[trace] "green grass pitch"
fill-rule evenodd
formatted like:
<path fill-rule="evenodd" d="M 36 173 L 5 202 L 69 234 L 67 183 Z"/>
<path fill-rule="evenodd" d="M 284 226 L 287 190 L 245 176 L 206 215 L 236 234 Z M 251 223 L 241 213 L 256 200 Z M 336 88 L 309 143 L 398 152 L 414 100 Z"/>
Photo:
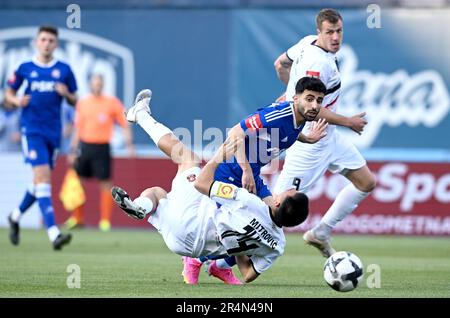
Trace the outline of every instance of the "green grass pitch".
<path fill-rule="evenodd" d="M 352 251 L 360 257 L 366 269 L 369 264 L 378 264 L 381 270 L 381 288 L 367 288 L 366 280 L 370 273 L 366 273 L 361 285 L 354 291 L 347 293 L 336 292 L 327 286 L 321 276 L 324 260 L 315 249 L 304 244 L 299 234 L 288 234 L 285 254 L 277 260 L 273 267 L 253 282 L 244 286 L 229 286 L 201 271 L 199 286 L 188 286 L 183 283 L 181 275 L 181 257 L 170 252 L 159 235 L 153 231 L 117 230 L 107 233 L 86 229 L 73 232 L 74 238 L 70 245 L 58 252 L 52 250 L 45 231 L 23 230 L 19 247 L 10 245 L 7 229 L 0 229 L 0 297 L 119 297 L 232 298 L 253 298 L 344 297 L 450 297 L 450 240 L 445 238 L 396 237 L 384 236 L 336 236 L 333 242 L 336 249 Z M 66 268 L 71 264 L 77 264 L 81 271 L 80 289 L 67 288 L 66 281 L 69 275 Z"/>

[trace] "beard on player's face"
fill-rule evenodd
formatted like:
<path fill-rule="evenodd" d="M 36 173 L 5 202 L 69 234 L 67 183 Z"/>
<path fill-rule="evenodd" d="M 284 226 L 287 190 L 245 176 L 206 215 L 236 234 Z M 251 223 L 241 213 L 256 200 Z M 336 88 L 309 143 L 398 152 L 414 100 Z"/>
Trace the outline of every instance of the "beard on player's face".
<path fill-rule="evenodd" d="M 312 107 L 307 109 L 300 104 L 299 104 L 297 108 L 302 117 L 307 121 L 314 121 L 319 113 L 320 109 L 321 108 L 312 108 Z"/>
<path fill-rule="evenodd" d="M 317 111 L 313 110 L 309 110 L 307 111 L 302 114 L 306 121 L 314 121 L 316 118 L 319 112 L 317 109 Z"/>

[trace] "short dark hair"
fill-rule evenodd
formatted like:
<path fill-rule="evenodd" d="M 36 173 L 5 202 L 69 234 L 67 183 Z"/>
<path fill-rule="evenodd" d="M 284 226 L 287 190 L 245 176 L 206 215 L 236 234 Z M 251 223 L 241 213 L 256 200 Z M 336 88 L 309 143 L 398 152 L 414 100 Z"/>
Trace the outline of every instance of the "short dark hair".
<path fill-rule="evenodd" d="M 286 197 L 279 207 L 278 212 L 275 218 L 280 225 L 287 227 L 291 227 L 296 226 L 304 222 L 308 216 L 309 210 L 309 199 L 304 193 L 298 192 L 292 196 Z"/>
<path fill-rule="evenodd" d="M 321 10 L 316 17 L 316 25 L 319 30 L 321 30 L 322 22 L 327 21 L 333 24 L 337 23 L 339 20 L 343 21 L 342 17 L 341 16 L 338 11 L 334 9 L 327 8 Z"/>
<path fill-rule="evenodd" d="M 56 27 L 48 25 L 43 25 L 39 27 L 37 35 L 38 34 L 40 34 L 42 32 L 47 32 L 52 34 L 58 37 L 58 29 Z"/>
<path fill-rule="evenodd" d="M 295 89 L 295 93 L 298 94 L 302 94 L 305 90 L 309 90 L 326 94 L 326 87 L 325 85 L 319 78 L 306 76 L 306 77 L 301 78 L 297 83 Z"/>

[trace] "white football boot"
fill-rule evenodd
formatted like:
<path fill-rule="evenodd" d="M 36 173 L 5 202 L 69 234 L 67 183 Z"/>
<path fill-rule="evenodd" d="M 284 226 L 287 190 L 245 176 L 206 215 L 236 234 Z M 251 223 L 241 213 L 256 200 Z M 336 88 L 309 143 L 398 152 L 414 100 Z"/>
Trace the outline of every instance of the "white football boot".
<path fill-rule="evenodd" d="M 136 97 L 133 106 L 130 107 L 125 113 L 125 114 L 127 121 L 131 122 L 136 123 L 137 120 L 136 115 L 139 111 L 145 111 L 151 114 L 150 106 L 150 102 L 152 95 L 152 91 L 149 89 L 144 89 L 139 92 Z"/>
<path fill-rule="evenodd" d="M 331 245 L 330 239 L 322 240 L 318 239 L 315 235 L 313 230 L 308 230 L 310 231 L 305 232 L 303 236 L 303 240 L 304 240 L 306 244 L 310 245 L 317 248 L 326 259 L 335 253 L 336 253 L 336 251 Z"/>

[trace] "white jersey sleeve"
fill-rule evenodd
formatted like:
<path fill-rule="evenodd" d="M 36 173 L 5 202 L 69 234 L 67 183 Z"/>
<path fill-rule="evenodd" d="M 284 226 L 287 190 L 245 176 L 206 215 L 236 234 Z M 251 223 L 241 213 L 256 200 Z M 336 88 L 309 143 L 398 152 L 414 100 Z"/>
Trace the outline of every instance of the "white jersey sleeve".
<path fill-rule="evenodd" d="M 316 40 L 317 39 L 317 35 L 310 35 L 303 38 L 297 43 L 293 46 L 289 48 L 286 52 L 287 57 L 292 61 L 294 61 L 300 54 L 302 50 L 305 46 L 310 44 Z"/>
<path fill-rule="evenodd" d="M 263 256 L 258 255 L 254 255 L 250 256 L 250 259 L 253 265 L 254 270 L 259 274 L 260 274 L 267 270 L 272 266 L 274 262 L 280 255 L 280 254 L 277 249 L 272 252 L 268 253 Z"/>

